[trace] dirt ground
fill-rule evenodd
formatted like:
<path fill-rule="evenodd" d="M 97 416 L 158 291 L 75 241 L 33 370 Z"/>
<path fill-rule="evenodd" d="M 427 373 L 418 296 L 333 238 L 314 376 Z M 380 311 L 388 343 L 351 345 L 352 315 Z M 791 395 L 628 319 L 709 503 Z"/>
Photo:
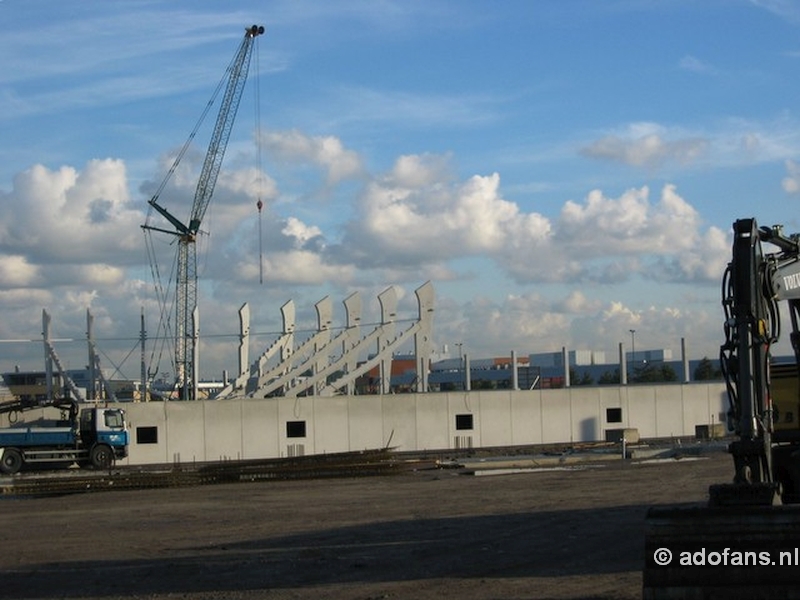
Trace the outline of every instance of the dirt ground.
<path fill-rule="evenodd" d="M 425 470 L 384 477 L 229 484 L 194 488 L 107 492 L 44 498 L 0 498 L 0 598 L 173 599 L 421 599 L 640 599 L 644 516 L 650 505 L 706 501 L 708 484 L 728 481 L 732 475 L 731 458 L 719 451 L 701 459 L 656 463 L 617 462 L 578 469 L 489 476 L 465 476 L 449 470 Z"/>

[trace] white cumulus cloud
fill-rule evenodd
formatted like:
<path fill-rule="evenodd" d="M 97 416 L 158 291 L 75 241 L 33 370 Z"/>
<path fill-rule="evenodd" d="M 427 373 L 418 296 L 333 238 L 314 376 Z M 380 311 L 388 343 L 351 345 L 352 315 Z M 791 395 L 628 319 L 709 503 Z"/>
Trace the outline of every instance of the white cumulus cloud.
<path fill-rule="evenodd" d="M 782 187 L 786 193 L 793 194 L 800 192 L 800 165 L 791 160 L 787 160 L 785 164 L 787 172 L 787 176 L 782 181 Z"/>
<path fill-rule="evenodd" d="M 708 140 L 700 137 L 679 137 L 675 139 L 670 138 L 665 128 L 652 123 L 636 123 L 629 126 L 625 132 L 609 134 L 592 142 L 580 149 L 581 154 L 590 158 L 603 159 L 638 167 L 656 168 L 668 163 L 690 164 L 700 159 L 706 152 L 709 146 Z"/>
<path fill-rule="evenodd" d="M 357 153 L 344 147 L 340 140 L 333 136 L 310 136 L 296 130 L 277 132 L 262 132 L 260 136 L 266 150 L 271 153 L 279 160 L 290 162 L 307 162 L 321 167 L 326 171 L 327 183 L 330 185 L 358 175 L 362 170 L 361 160 Z"/>

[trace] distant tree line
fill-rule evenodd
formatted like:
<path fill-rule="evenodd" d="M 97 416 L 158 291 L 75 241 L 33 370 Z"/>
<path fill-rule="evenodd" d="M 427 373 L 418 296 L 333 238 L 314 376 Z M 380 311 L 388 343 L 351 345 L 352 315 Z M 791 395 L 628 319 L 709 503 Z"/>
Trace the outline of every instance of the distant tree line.
<path fill-rule="evenodd" d="M 694 372 L 694 380 L 698 381 L 711 380 L 717 380 L 722 379 L 722 373 L 720 367 L 709 359 L 708 357 L 704 357 L 698 364 Z"/>
<path fill-rule="evenodd" d="M 633 372 L 628 374 L 628 383 L 649 383 L 678 382 L 678 375 L 670 364 L 658 362 L 646 362 L 634 367 Z M 722 379 L 722 372 L 718 365 L 705 356 L 698 364 L 693 373 L 693 381 L 700 381 L 718 380 Z M 570 367 L 570 384 L 576 386 L 595 385 L 594 379 L 588 371 L 578 372 L 574 367 Z M 600 385 L 618 385 L 621 381 L 620 369 L 616 368 L 605 372 L 599 377 L 596 383 Z"/>
<path fill-rule="evenodd" d="M 666 383 L 679 381 L 678 375 L 671 364 L 660 362 L 644 362 L 634 367 L 628 374 L 628 383 Z M 603 372 L 596 381 L 591 372 L 570 365 L 569 372 L 569 378 L 571 386 L 612 385 L 619 385 L 621 381 L 620 368 L 616 368 Z M 693 374 L 693 381 L 699 381 L 722 380 L 721 370 L 716 362 L 705 357 L 698 362 Z M 471 390 L 510 389 L 511 385 L 511 380 L 487 380 L 476 378 L 471 380 Z M 544 380 L 540 380 L 537 385 L 546 388 L 564 388 L 563 377 Z M 460 383 L 452 382 L 441 383 L 440 391 L 453 391 L 462 388 Z"/>

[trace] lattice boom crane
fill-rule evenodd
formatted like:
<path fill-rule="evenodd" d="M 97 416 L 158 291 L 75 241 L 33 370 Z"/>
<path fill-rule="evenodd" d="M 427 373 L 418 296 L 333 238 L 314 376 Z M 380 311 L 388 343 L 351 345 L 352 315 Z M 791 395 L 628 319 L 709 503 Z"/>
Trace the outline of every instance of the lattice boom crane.
<path fill-rule="evenodd" d="M 186 224 L 158 203 L 159 195 L 172 175 L 197 129 L 193 131 L 156 194 L 149 200 L 149 204 L 173 226 L 174 230 L 163 229 L 146 224 L 143 228 L 162 232 L 177 236 L 178 250 L 175 305 L 175 363 L 177 380 L 181 399 L 193 399 L 197 388 L 196 347 L 197 341 L 193 331 L 192 323 L 197 303 L 197 277 L 196 240 L 203 218 L 211 200 L 247 77 L 255 39 L 265 31 L 263 26 L 253 25 L 246 29 L 244 37 L 227 71 L 227 82 L 223 98 L 195 192 L 191 214 Z"/>

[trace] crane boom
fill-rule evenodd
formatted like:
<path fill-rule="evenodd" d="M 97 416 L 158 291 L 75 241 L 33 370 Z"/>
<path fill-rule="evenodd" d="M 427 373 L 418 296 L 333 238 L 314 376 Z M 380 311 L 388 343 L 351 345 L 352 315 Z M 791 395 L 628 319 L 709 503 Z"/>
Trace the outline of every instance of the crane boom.
<path fill-rule="evenodd" d="M 232 64 L 226 89 L 196 189 L 191 217 L 188 228 L 190 234 L 196 234 L 211 199 L 232 128 L 248 73 L 254 39 L 265 31 L 263 27 L 252 25 L 247 31 Z"/>
<path fill-rule="evenodd" d="M 197 323 L 193 326 L 197 304 L 197 276 L 196 237 L 212 197 L 247 77 L 255 39 L 265 31 L 263 26 L 254 25 L 246 28 L 244 37 L 228 69 L 226 87 L 197 185 L 188 224 L 183 222 L 158 203 L 158 193 L 149 201 L 150 205 L 174 227 L 174 232 L 147 225 L 143 228 L 170 233 L 178 237 L 177 280 L 176 296 L 175 351 L 176 377 L 181 399 L 195 399 L 197 386 L 196 351 L 197 340 L 195 333 Z M 168 175 L 172 174 L 185 150 L 185 146 Z"/>

